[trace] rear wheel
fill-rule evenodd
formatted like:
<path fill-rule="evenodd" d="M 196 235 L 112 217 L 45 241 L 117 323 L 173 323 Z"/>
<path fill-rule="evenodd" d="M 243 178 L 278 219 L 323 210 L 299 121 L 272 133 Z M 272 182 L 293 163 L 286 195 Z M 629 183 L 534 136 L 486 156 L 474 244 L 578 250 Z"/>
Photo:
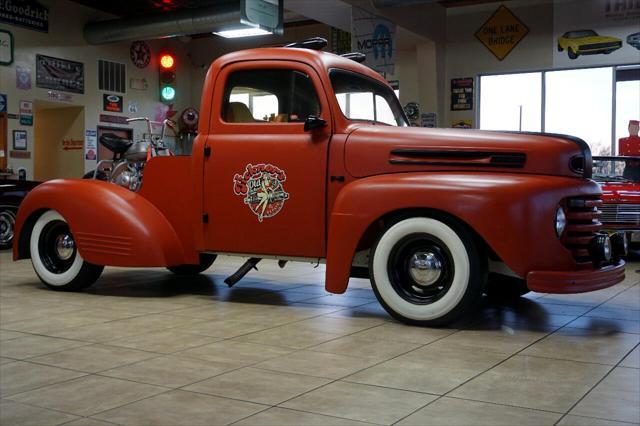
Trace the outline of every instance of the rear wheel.
<path fill-rule="evenodd" d="M 429 326 L 440 326 L 454 321 L 469 311 L 479 300 L 482 294 L 485 279 L 486 263 L 470 232 L 460 225 L 445 223 L 435 219 L 423 217 L 415 217 L 399 221 L 383 233 L 373 248 L 369 267 L 373 289 L 382 306 L 394 317 L 406 323 Z"/>
<path fill-rule="evenodd" d="M 14 236 L 15 220 L 16 218 L 15 209 L 8 207 L 0 207 L 0 249 L 7 249 L 12 247 L 13 240 Z"/>
<path fill-rule="evenodd" d="M 568 57 L 573 60 L 577 58 L 580 55 L 570 47 L 567 49 Z"/>
<path fill-rule="evenodd" d="M 196 275 L 208 269 L 212 265 L 215 260 L 217 256 L 214 254 L 201 253 L 199 256 L 200 263 L 197 265 L 180 265 L 167 267 L 167 269 L 176 274 L 185 276 L 192 275 Z"/>
<path fill-rule="evenodd" d="M 104 266 L 94 265 L 84 261 L 78 252 L 74 238 L 66 221 L 57 211 L 49 210 L 40 216 L 33 227 L 30 240 L 30 248 L 32 264 L 37 275 L 46 286 L 54 290 L 65 291 L 77 291 L 91 286 L 99 277 L 103 270 Z"/>

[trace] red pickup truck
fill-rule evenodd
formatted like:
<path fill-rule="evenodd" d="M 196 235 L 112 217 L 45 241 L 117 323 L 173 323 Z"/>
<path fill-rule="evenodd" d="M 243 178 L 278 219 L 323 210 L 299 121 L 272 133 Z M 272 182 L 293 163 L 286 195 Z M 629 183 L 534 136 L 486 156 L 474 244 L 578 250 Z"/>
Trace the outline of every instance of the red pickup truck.
<path fill-rule="evenodd" d="M 379 302 L 396 318 L 412 324 L 441 325 L 458 318 L 475 305 L 484 292 L 503 291 L 569 293 L 591 291 L 614 285 L 624 279 L 624 240 L 600 232 L 601 190 L 591 178 L 592 163 L 589 147 L 580 139 L 562 135 L 411 128 L 391 87 L 379 74 L 351 59 L 307 48 L 288 47 L 255 49 L 231 53 L 214 61 L 206 77 L 201 100 L 199 131 L 190 156 L 157 156 L 145 164 L 143 181 L 135 190 L 100 180 L 54 180 L 38 186 L 25 199 L 17 215 L 14 259 L 31 258 L 36 272 L 45 285 L 58 290 L 78 290 L 95 283 L 105 265 L 132 267 L 164 266 L 177 273 L 196 273 L 207 268 L 219 253 L 252 257 L 239 272 L 226 281 L 231 285 L 260 259 L 326 262 L 326 291 L 344 293 L 351 276 L 369 277 Z M 504 278 L 505 286 L 485 286 L 489 275 Z"/>

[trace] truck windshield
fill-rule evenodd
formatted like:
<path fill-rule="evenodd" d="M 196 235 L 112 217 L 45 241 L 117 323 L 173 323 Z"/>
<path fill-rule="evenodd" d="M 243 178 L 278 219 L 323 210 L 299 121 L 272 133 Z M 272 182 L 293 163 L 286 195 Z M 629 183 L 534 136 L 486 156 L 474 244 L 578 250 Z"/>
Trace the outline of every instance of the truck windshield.
<path fill-rule="evenodd" d="M 625 181 L 640 182 L 640 157 L 619 158 L 593 157 L 593 179 L 600 182 L 621 181 Z"/>
<path fill-rule="evenodd" d="M 344 116 L 351 120 L 367 121 L 395 126 L 408 126 L 407 121 L 399 101 L 392 89 L 371 78 L 349 71 L 334 69 L 330 71 L 330 79 L 337 99 Z"/>

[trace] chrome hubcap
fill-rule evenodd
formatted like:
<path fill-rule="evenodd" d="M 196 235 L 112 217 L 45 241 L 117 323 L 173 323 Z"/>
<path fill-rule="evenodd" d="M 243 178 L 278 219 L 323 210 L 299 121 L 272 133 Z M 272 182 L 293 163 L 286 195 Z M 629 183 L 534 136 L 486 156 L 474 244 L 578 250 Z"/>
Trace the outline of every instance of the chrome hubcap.
<path fill-rule="evenodd" d="M 61 234 L 56 238 L 55 247 L 56 253 L 58 257 L 62 260 L 67 260 L 71 258 L 74 252 L 75 247 L 75 243 L 71 235 L 67 234 Z"/>
<path fill-rule="evenodd" d="M 409 274 L 416 284 L 423 286 L 429 286 L 437 282 L 441 275 L 443 268 L 442 261 L 437 254 L 430 252 L 415 252 L 411 258 L 409 264 Z"/>

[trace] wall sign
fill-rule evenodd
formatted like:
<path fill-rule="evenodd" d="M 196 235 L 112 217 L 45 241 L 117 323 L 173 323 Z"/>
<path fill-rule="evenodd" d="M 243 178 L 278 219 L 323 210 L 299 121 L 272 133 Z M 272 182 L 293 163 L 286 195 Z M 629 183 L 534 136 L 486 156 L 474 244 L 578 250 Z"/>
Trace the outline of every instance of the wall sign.
<path fill-rule="evenodd" d="M 97 160 L 97 130 L 85 130 L 85 160 Z"/>
<path fill-rule="evenodd" d="M 73 98 L 71 94 L 51 91 L 47 92 L 48 99 L 56 101 L 69 102 L 71 102 Z"/>
<path fill-rule="evenodd" d="M 148 66 L 150 62 L 151 56 L 151 51 L 149 46 L 146 42 L 142 41 L 136 41 L 131 44 L 130 51 L 130 58 L 132 62 L 136 67 L 140 68 L 144 68 Z"/>
<path fill-rule="evenodd" d="M 456 120 L 452 121 L 452 123 L 451 127 L 454 128 L 465 129 L 469 129 L 473 128 L 473 124 L 472 120 L 468 119 L 465 119 L 461 120 Z"/>
<path fill-rule="evenodd" d="M 27 132 L 23 130 L 13 130 L 13 149 L 16 150 L 26 150 L 27 148 Z"/>
<path fill-rule="evenodd" d="M 487 21 L 480 27 L 475 34 L 476 38 L 501 62 L 529 32 L 528 27 L 521 21 L 506 7 L 501 5 Z"/>
<path fill-rule="evenodd" d="M 36 0 L 0 0 L 0 22 L 22 27 L 33 30 L 44 32 L 48 32 L 49 17 L 48 12 L 48 8 L 42 5 Z"/>
<path fill-rule="evenodd" d="M 29 126 L 33 125 L 33 101 L 24 101 L 20 100 L 20 124 L 22 125 Z"/>
<path fill-rule="evenodd" d="M 129 124 L 127 121 L 128 117 L 111 115 L 107 114 L 100 114 L 99 119 L 100 122 L 114 123 L 121 124 Z"/>
<path fill-rule="evenodd" d="M 84 93 L 84 64 L 82 63 L 38 54 L 36 57 L 36 85 L 37 87 L 82 94 Z"/>
<path fill-rule="evenodd" d="M 103 94 L 103 110 L 111 112 L 123 112 L 123 97 L 118 95 L 112 94 Z"/>
<path fill-rule="evenodd" d="M 473 110 L 473 96 L 474 78 L 458 78 L 451 80 L 451 111 L 456 111 Z"/>
<path fill-rule="evenodd" d="M 20 151 L 12 150 L 8 153 L 10 158 L 23 159 L 30 159 L 32 154 L 28 151 Z M 20 179 L 23 180 L 25 179 Z"/>
<path fill-rule="evenodd" d="M 0 112 L 7 112 L 7 95 L 5 94 L 0 94 Z"/>
<path fill-rule="evenodd" d="M 429 113 L 422 113 L 421 116 L 421 127 L 430 128 L 436 128 L 437 126 L 437 116 L 435 112 L 431 112 Z"/>
<path fill-rule="evenodd" d="M 241 22 L 250 26 L 260 28 L 271 32 L 274 34 L 283 35 L 283 0 L 240 0 L 240 6 Z"/>
<path fill-rule="evenodd" d="M 16 65 L 16 88 L 22 90 L 30 90 L 32 86 L 31 81 L 31 67 Z"/>
<path fill-rule="evenodd" d="M 13 36 L 11 32 L 4 30 L 0 30 L 0 65 L 7 66 L 13 63 L 14 57 L 14 49 Z"/>
<path fill-rule="evenodd" d="M 62 144 L 63 150 L 67 151 L 70 150 L 79 150 L 83 149 L 84 145 L 84 140 L 80 139 L 77 140 L 73 139 L 64 139 L 63 141 L 62 139 Z"/>
<path fill-rule="evenodd" d="M 353 6 L 352 13 L 352 50 L 366 54 L 365 64 L 380 73 L 394 74 L 395 36 L 396 28 L 395 24 L 388 20 L 375 15 L 365 10 Z"/>

